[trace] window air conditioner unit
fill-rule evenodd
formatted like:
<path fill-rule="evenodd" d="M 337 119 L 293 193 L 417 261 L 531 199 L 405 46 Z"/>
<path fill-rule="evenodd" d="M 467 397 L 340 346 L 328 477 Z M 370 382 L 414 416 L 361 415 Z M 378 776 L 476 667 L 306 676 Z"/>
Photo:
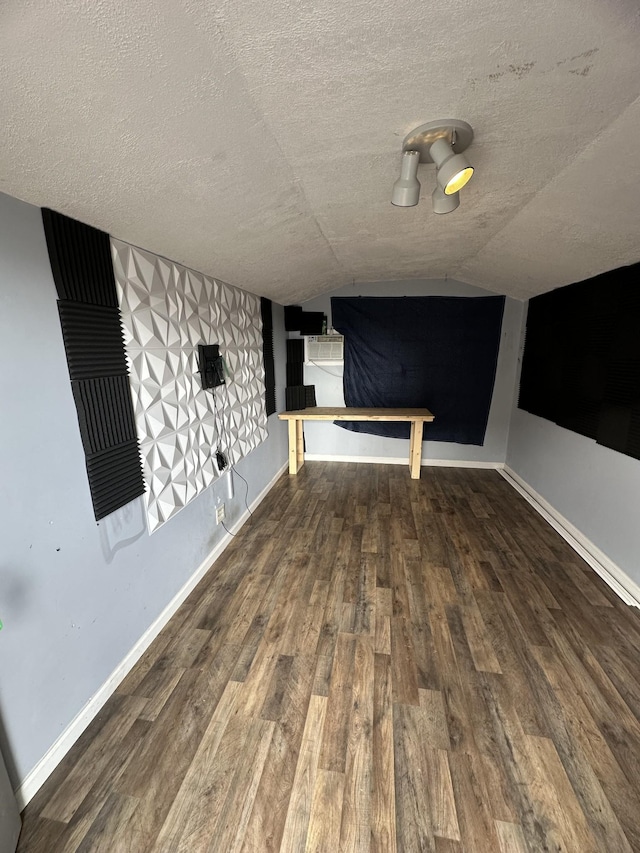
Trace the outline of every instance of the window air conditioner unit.
<path fill-rule="evenodd" d="M 310 364 L 324 363 L 325 364 L 334 364 L 344 362 L 344 336 L 340 335 L 321 335 L 311 336 L 305 336 L 305 363 Z"/>

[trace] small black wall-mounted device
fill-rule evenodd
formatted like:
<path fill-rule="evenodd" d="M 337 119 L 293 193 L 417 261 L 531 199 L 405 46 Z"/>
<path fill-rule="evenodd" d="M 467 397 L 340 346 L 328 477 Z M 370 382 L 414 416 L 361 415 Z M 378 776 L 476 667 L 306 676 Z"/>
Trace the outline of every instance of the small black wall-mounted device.
<path fill-rule="evenodd" d="M 199 370 L 202 382 L 202 386 L 204 389 L 216 387 L 225 384 L 223 359 L 220 355 L 218 344 L 210 345 L 198 344 L 199 356 Z"/>

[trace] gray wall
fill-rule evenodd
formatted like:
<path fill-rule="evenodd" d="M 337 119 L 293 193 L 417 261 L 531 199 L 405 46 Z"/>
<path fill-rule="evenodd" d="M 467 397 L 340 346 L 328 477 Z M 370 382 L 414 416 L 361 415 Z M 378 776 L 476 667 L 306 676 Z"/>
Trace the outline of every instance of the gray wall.
<path fill-rule="evenodd" d="M 244 511 L 245 486 L 236 476 L 233 502 L 226 497 L 226 477 L 217 482 L 151 537 L 146 533 L 139 501 L 97 524 L 94 520 L 57 312 L 56 301 L 39 209 L 0 194 L 0 389 L 2 404 L 0 427 L 0 618 L 5 622 L 0 637 L 0 738 L 11 778 L 17 787 L 93 694 L 97 691 L 223 536 L 224 530 L 214 524 L 216 497 L 225 500 L 229 527 Z M 275 415 L 268 420 L 269 439 L 236 466 L 249 483 L 249 503 L 263 490 L 287 459 L 286 427 Z M 274 304 L 278 409 L 284 408 L 285 358 L 283 310 Z"/>
<path fill-rule="evenodd" d="M 501 341 L 494 391 L 484 446 L 463 445 L 454 443 L 425 441 L 423 445 L 423 459 L 502 463 L 505 458 L 514 387 L 516 358 L 520 332 L 523 303 L 506 298 Z M 330 423 L 308 422 L 305 426 L 306 448 L 309 454 L 314 455 L 391 458 L 408 458 L 408 441 L 349 432 Z M 477 297 L 496 295 L 482 289 L 451 280 L 417 280 L 409 281 L 362 283 L 348 286 L 304 303 L 304 311 L 323 311 L 331 320 L 330 297 L 335 296 L 413 296 L 440 295 Z M 305 384 L 315 384 L 318 406 L 344 405 L 342 386 L 342 366 L 305 366 Z M 424 433 L 428 436 L 428 424 Z"/>
<path fill-rule="evenodd" d="M 599 445 L 595 441 L 562 428 L 551 422 L 518 409 L 515 394 L 506 461 L 508 466 L 524 480 L 622 569 L 636 584 L 640 584 L 640 461 Z"/>
<path fill-rule="evenodd" d="M 93 517 L 81 445 L 56 308 L 56 298 L 38 209 L 0 194 L 0 389 L 2 404 L 0 427 L 0 616 L 6 625 L 0 634 L 0 743 L 15 787 L 21 782 L 92 695 L 96 692 L 220 539 L 223 531 L 213 523 L 217 497 L 225 500 L 230 525 L 244 510 L 244 484 L 236 477 L 234 501 L 227 499 L 225 478 L 197 498 L 150 538 L 144 530 L 140 504 L 132 504 L 97 525 Z M 496 385 L 486 444 L 483 448 L 426 442 L 425 455 L 434 458 L 490 461 L 507 463 L 640 584 L 640 536 L 637 516 L 640 494 L 640 463 L 517 409 L 513 400 L 523 304 L 507 299 Z M 306 428 L 309 452 L 359 456 L 407 456 L 403 442 L 352 434 L 329 425 L 309 423 Z M 269 420 L 269 439 L 238 464 L 238 471 L 249 481 L 249 503 L 262 491 L 287 458 L 286 426 L 274 415 Z M 453 282 L 374 283 L 341 289 L 334 295 L 485 295 L 484 291 Z M 305 381 L 316 383 L 319 405 L 341 404 L 341 379 L 308 367 Z M 284 326 L 282 309 L 274 304 L 278 411 L 284 409 Z M 329 295 L 305 304 L 305 310 L 329 310 Z"/>
<path fill-rule="evenodd" d="M 7 774 L 1 752 L 0 755 L 0 853 L 14 853 L 20 831 L 21 824 L 17 805 L 9 778 Z"/>

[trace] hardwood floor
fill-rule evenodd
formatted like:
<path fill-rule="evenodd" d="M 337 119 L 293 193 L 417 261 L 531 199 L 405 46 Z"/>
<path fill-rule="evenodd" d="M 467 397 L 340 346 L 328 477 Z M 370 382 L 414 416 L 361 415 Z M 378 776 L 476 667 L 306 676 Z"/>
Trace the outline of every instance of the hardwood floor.
<path fill-rule="evenodd" d="M 412 482 L 405 467 L 308 462 L 297 477 L 284 476 L 134 669 L 25 812 L 19 853 L 170 853 L 216 851 L 223 853 L 335 853 L 497 853 L 548 851 L 623 853 L 640 849 L 640 610 L 627 608 L 495 471 L 430 468 Z"/>

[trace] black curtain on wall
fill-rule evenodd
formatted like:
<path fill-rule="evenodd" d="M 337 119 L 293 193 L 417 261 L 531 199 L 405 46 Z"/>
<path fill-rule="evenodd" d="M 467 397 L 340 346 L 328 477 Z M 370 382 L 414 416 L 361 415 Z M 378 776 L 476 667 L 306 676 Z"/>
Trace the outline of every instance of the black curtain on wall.
<path fill-rule="evenodd" d="M 435 296 L 374 298 L 364 297 L 332 298 L 332 324 L 345 338 L 344 391 L 346 405 L 358 407 L 427 407 L 435 416 L 435 422 L 426 426 L 424 439 L 483 445 L 495 377 L 504 304 L 503 296 L 473 298 Z M 337 422 L 339 426 L 353 431 L 400 438 L 409 438 L 409 425 L 400 423 Z"/>

